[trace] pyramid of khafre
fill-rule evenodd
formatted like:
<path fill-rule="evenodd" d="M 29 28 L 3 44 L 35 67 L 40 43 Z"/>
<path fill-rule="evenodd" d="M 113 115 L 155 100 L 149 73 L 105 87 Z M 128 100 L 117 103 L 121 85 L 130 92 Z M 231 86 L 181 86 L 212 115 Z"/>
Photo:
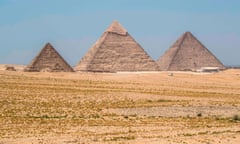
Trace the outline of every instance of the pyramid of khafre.
<path fill-rule="evenodd" d="M 31 72 L 38 72 L 42 71 L 55 72 L 73 72 L 73 70 L 72 68 L 61 56 L 53 47 L 50 43 L 47 43 L 40 52 L 27 67 L 26 67 L 24 71 Z"/>
<path fill-rule="evenodd" d="M 129 34 L 126 29 L 125 29 L 116 21 L 114 21 L 98 40 L 80 61 L 75 68 L 76 71 L 81 71 L 104 72 L 108 72 L 131 71 L 155 71 L 159 70 L 159 66 L 156 63 L 144 50 Z"/>
<path fill-rule="evenodd" d="M 167 50 L 163 56 L 161 56 L 157 62 L 160 67 L 161 70 L 174 71 L 183 71 L 187 70 L 194 71 L 203 67 L 217 67 L 220 69 L 225 69 L 224 65 L 196 38 L 189 32 L 186 32 Z"/>

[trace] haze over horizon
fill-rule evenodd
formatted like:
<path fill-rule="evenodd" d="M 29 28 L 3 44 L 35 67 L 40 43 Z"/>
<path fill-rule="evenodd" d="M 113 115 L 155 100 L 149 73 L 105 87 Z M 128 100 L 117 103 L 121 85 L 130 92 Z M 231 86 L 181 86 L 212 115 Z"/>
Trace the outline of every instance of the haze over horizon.
<path fill-rule="evenodd" d="M 84 55 L 114 20 L 118 20 L 129 33 L 145 50 L 155 61 L 186 31 L 191 31 L 219 60 L 225 65 L 240 65 L 240 57 L 238 56 L 240 52 L 240 31 L 239 27 L 240 23 L 240 0 L 234 0 L 229 1 L 223 0 L 203 0 L 199 1 L 185 0 L 171 0 L 167 1 L 163 0 L 120 0 L 116 1 L 110 0 L 53 0 L 49 1 L 45 0 L 0 0 L 0 64 L 28 64 L 34 58 L 47 42 L 50 42 L 72 67 L 77 64 Z"/>

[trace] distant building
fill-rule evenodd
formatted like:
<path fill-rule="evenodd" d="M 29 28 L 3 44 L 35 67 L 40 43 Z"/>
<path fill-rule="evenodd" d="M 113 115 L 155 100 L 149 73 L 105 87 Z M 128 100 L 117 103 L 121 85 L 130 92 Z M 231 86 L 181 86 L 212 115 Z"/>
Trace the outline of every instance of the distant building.
<path fill-rule="evenodd" d="M 5 68 L 6 71 L 16 71 L 16 70 L 14 66 L 8 66 L 8 64 Z"/>
<path fill-rule="evenodd" d="M 195 71 L 202 68 L 203 67 L 218 67 L 219 69 L 220 70 L 225 69 L 224 65 L 205 47 L 202 43 L 189 32 L 186 32 L 167 50 L 163 56 L 161 56 L 157 62 L 160 67 L 161 70 L 170 71 Z"/>
<path fill-rule="evenodd" d="M 116 21 L 114 21 L 98 40 L 89 50 L 84 57 L 83 57 L 75 68 L 76 71 L 81 71 L 102 72 L 110 72 L 133 71 L 158 71 L 159 67 L 156 63 L 144 50 L 121 25 Z"/>
<path fill-rule="evenodd" d="M 47 43 L 40 52 L 32 61 L 25 69 L 24 71 L 29 72 L 73 72 L 73 70 L 72 68 L 62 57 L 53 47 L 50 43 Z"/>

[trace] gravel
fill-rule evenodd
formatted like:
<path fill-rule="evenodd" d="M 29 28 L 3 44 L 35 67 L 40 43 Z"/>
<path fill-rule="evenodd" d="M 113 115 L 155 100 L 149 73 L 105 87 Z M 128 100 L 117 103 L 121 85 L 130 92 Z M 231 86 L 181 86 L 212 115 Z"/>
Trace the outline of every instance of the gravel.
<path fill-rule="evenodd" d="M 215 116 L 220 117 L 231 117 L 235 115 L 240 115 L 240 107 L 228 106 L 186 106 L 188 107 L 180 106 L 164 106 L 160 107 L 156 107 L 140 108 L 128 108 L 110 109 L 104 110 L 104 112 L 109 113 L 114 113 L 120 115 L 128 115 L 149 116 L 168 117 L 211 117 Z"/>

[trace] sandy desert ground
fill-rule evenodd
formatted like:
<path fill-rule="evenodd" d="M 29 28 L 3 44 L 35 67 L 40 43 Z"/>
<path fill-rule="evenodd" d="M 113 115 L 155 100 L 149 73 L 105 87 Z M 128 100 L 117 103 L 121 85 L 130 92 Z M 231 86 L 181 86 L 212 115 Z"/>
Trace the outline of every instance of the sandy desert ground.
<path fill-rule="evenodd" d="M 161 143 L 172 144 L 176 143 L 187 144 L 240 144 L 240 70 L 228 70 L 217 73 L 209 73 L 173 72 L 172 77 L 169 72 L 131 73 L 30 73 L 18 71 L 4 71 L 3 67 L 0 71 L 0 144 L 60 144 L 58 143 L 69 144 L 103 143 L 110 144 L 117 143 L 142 144 L 146 143 L 157 144 Z"/>

